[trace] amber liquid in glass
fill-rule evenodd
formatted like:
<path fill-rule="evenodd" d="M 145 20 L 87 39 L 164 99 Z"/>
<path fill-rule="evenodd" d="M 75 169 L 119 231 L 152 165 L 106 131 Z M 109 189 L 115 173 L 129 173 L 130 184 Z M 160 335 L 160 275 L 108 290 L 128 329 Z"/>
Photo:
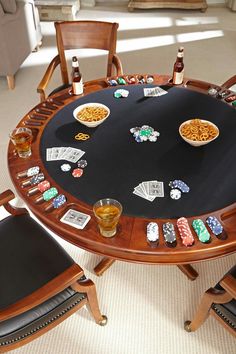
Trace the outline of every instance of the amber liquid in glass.
<path fill-rule="evenodd" d="M 97 218 L 100 231 L 103 236 L 111 237 L 112 236 L 116 233 L 116 228 L 120 215 L 121 211 L 117 206 L 113 205 L 102 205 L 104 206 L 99 206 L 95 208 L 95 214 Z"/>
<path fill-rule="evenodd" d="M 27 157 L 31 155 L 31 149 L 32 135 L 27 132 L 19 132 L 21 133 L 17 133 L 12 137 L 14 141 L 15 147 L 20 157 Z"/>

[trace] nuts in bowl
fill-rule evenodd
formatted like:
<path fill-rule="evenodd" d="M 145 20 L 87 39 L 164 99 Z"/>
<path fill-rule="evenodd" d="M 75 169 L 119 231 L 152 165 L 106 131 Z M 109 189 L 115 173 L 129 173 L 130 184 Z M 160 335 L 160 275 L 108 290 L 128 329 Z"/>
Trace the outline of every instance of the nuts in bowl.
<path fill-rule="evenodd" d="M 107 119 L 110 113 L 110 109 L 106 106 L 104 104 L 98 103 L 88 103 L 78 106 L 73 112 L 74 118 L 82 124 L 89 127 L 96 127 Z"/>
<path fill-rule="evenodd" d="M 217 126 L 213 123 L 209 121 L 200 119 L 199 118 L 195 118 L 195 119 L 188 120 L 182 123 L 179 128 L 179 133 L 183 140 L 184 140 L 191 145 L 197 147 L 205 145 L 211 142 L 216 139 L 219 135 L 219 130 Z"/>

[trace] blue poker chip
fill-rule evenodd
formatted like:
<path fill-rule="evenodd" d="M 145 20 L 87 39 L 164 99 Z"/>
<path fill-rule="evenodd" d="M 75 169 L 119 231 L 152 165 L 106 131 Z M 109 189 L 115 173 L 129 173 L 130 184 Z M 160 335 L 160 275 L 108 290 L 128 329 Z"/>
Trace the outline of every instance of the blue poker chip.
<path fill-rule="evenodd" d="M 60 166 L 60 168 L 63 172 L 67 172 L 71 170 L 71 165 L 67 163 L 63 164 Z"/>
<path fill-rule="evenodd" d="M 175 181 L 171 181 L 169 184 L 170 187 L 172 188 L 176 188 L 180 190 L 180 191 L 184 193 L 188 193 L 190 190 L 189 186 L 184 182 L 181 180 L 173 180 Z"/>
<path fill-rule="evenodd" d="M 117 86 L 118 84 L 118 82 L 116 80 L 112 79 L 110 80 L 108 80 L 109 85 L 112 86 Z"/>
<path fill-rule="evenodd" d="M 219 221 L 215 216 L 209 216 L 206 220 L 206 222 L 209 227 L 214 235 L 218 236 L 219 235 L 223 232 L 223 227 Z"/>
<path fill-rule="evenodd" d="M 35 185 L 39 183 L 44 180 L 44 174 L 42 173 L 40 173 L 34 176 L 30 179 L 30 183 L 31 185 Z"/>
<path fill-rule="evenodd" d="M 60 207 L 66 202 L 66 198 L 65 195 L 61 194 L 59 195 L 53 199 L 52 204 L 55 209 L 59 208 Z"/>

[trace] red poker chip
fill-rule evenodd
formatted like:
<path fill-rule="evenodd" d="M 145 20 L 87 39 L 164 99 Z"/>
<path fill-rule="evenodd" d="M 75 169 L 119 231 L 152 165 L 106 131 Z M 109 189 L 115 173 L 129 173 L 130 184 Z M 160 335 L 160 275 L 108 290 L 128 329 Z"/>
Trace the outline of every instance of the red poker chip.
<path fill-rule="evenodd" d="M 72 173 L 73 177 L 77 178 L 82 176 L 83 172 L 83 169 L 79 168 L 75 168 L 77 169 L 74 169 Z"/>

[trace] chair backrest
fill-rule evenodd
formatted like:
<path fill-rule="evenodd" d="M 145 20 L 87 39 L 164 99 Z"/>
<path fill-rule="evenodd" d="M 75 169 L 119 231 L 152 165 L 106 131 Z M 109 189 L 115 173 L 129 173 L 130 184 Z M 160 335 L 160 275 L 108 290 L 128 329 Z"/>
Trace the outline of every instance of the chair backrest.
<path fill-rule="evenodd" d="M 114 54 L 116 54 L 116 47 L 118 23 L 114 23 L 98 21 L 64 21 L 62 22 L 55 22 L 57 44 L 60 61 L 61 72 L 62 76 L 62 80 L 64 84 L 69 84 L 69 79 L 66 58 L 65 54 L 65 50 L 84 48 L 99 49 L 108 51 L 107 70 L 106 76 L 111 76 L 112 72 L 112 62 Z"/>

